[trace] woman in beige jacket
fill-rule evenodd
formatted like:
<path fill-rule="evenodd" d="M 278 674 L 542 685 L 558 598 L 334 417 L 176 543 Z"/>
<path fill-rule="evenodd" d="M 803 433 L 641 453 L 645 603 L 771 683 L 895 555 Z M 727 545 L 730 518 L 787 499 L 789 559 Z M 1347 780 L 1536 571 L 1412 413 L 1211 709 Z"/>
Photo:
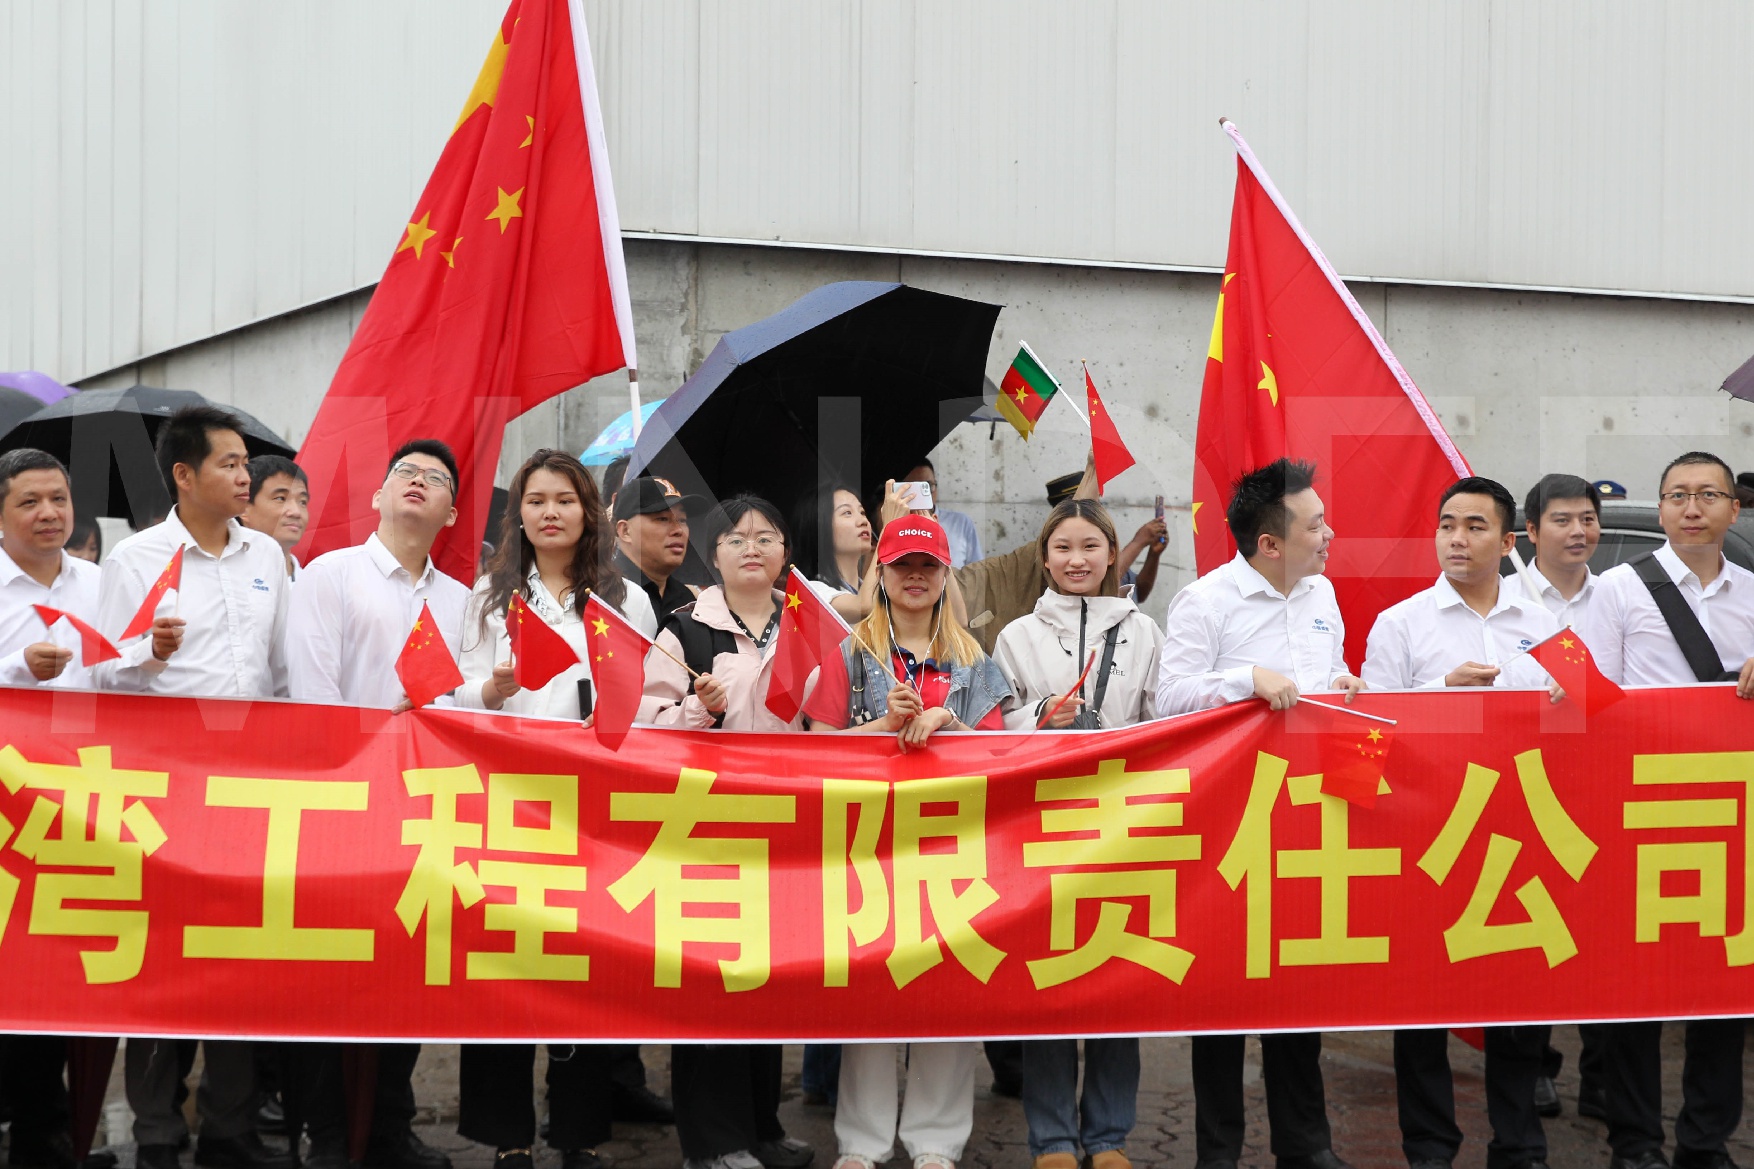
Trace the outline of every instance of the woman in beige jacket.
<path fill-rule="evenodd" d="M 998 636 L 994 657 L 1018 698 L 1006 724 L 1019 730 L 1045 722 L 1052 728 L 1093 729 L 1122 727 L 1155 718 L 1155 687 L 1163 635 L 1157 624 L 1142 614 L 1130 597 L 1116 596 L 1118 539 L 1106 510 L 1094 500 L 1072 499 L 1055 506 L 1042 530 L 1037 553 L 1050 586 L 1031 613 L 1008 624 Z M 1022 1096 L 1034 1169 L 1079 1169 L 1079 1147 L 1093 1169 L 1130 1169 L 1124 1146 L 1134 1122 L 1139 1076 L 1139 1043 L 1135 1037 L 1084 1039 L 1084 1083 L 1080 1095 L 1077 1039 L 1031 1040 L 1024 1043 Z M 1094 656 L 1094 663 L 1080 688 L 1077 681 Z"/>

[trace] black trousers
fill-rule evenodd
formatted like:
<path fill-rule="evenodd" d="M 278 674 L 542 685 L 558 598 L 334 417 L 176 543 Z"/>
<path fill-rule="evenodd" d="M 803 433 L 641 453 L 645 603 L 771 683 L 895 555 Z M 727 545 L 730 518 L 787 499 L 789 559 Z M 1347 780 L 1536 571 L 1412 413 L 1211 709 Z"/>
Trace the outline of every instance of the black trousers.
<path fill-rule="evenodd" d="M 535 1045 L 465 1044 L 461 1050 L 459 1135 L 501 1149 L 532 1147 L 536 1133 L 536 1116 L 532 1093 Z M 593 1149 L 611 1138 L 611 1076 L 614 1054 L 599 1045 L 550 1045 L 546 1079 L 550 1113 L 549 1146 L 558 1150 Z"/>
<path fill-rule="evenodd" d="M 296 1134 L 302 1125 L 310 1134 L 313 1145 L 327 1150 L 345 1146 L 346 1108 L 340 1045 L 329 1043 L 288 1043 L 279 1045 L 283 1104 L 287 1112 L 289 1133 Z M 378 1044 L 377 1049 L 377 1072 L 370 1140 L 376 1144 L 393 1143 L 409 1130 L 416 1110 L 411 1078 L 421 1050 L 418 1044 Z"/>
<path fill-rule="evenodd" d="M 1264 1034 L 1260 1037 L 1272 1152 L 1275 1157 L 1309 1156 L 1332 1147 L 1320 1064 L 1321 1034 L 1317 1033 Z M 1243 1074 L 1245 1035 L 1195 1036 L 1192 1040 L 1192 1074 L 1195 1096 L 1196 1155 L 1198 1162 L 1241 1159 L 1245 1121 Z"/>
<path fill-rule="evenodd" d="M 1677 1168 L 1691 1159 L 1725 1152 L 1725 1143 L 1740 1124 L 1743 1102 L 1744 1019 L 1705 1019 L 1685 1023 L 1686 1052 L 1682 1076 L 1682 1104 L 1675 1126 Z M 1629 1159 L 1663 1147 L 1660 1044 L 1662 1023 L 1656 1022 L 1603 1024 L 1609 1141 L 1615 1155 Z"/>
<path fill-rule="evenodd" d="M 0 1095 L 12 1112 L 11 1132 L 14 1149 L 48 1140 L 56 1134 L 66 1132 L 69 1124 L 69 1098 L 63 1074 L 67 1056 L 66 1038 L 58 1035 L 7 1035 L 0 1038 Z"/>
<path fill-rule="evenodd" d="M 1547 1024 L 1485 1028 L 1487 1110 L 1494 1134 L 1486 1152 L 1488 1169 L 1498 1169 L 1547 1158 L 1547 1144 L 1533 1098 L 1535 1082 L 1541 1071 L 1551 1029 Z M 1449 1031 L 1439 1028 L 1396 1030 L 1393 1038 L 1399 1120 L 1408 1162 L 1425 1159 L 1454 1160 L 1462 1145 L 1462 1133 L 1456 1123 L 1452 1075 L 1448 1055 Z"/>
<path fill-rule="evenodd" d="M 748 1149 L 761 1142 L 780 1139 L 786 1134 L 776 1115 L 780 1100 L 783 1048 L 776 1044 L 693 1044 L 672 1047 L 672 1086 L 678 1136 L 684 1158 L 705 1160 Z"/>
<path fill-rule="evenodd" d="M 647 1082 L 646 1070 L 641 1057 L 639 1045 L 632 1044 L 601 1045 L 606 1052 L 614 1085 L 632 1089 L 645 1087 Z"/>
<path fill-rule="evenodd" d="M 1593 1089 L 1601 1089 L 1603 1082 L 1602 1024 L 1577 1024 L 1581 1045 L 1578 1061 L 1578 1069 L 1580 1077 L 1580 1093 L 1586 1093 Z M 1556 1049 L 1549 1040 L 1545 1048 L 1542 1061 L 1541 1074 L 1551 1079 L 1557 1079 L 1565 1063 L 1563 1053 Z"/>

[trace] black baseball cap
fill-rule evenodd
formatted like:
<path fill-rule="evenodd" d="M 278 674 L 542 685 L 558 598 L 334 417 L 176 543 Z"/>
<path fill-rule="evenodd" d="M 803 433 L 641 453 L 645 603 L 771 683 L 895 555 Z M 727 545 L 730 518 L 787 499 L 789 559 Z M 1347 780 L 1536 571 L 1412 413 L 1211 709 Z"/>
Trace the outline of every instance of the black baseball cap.
<path fill-rule="evenodd" d="M 683 495 L 669 480 L 654 476 L 644 476 L 623 484 L 615 497 L 612 510 L 613 519 L 618 522 L 640 515 L 659 513 L 680 505 L 691 516 L 704 510 L 705 502 L 701 495 Z"/>

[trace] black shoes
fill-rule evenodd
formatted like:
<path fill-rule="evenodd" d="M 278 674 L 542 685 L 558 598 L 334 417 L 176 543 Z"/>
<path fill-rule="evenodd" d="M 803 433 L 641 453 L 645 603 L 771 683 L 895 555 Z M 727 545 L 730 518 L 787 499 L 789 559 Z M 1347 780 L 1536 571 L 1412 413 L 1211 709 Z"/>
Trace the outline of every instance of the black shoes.
<path fill-rule="evenodd" d="M 763 1141 L 751 1146 L 750 1151 L 765 1169 L 805 1169 L 814 1159 L 814 1148 L 807 1143 L 785 1135 L 777 1140 Z"/>
<path fill-rule="evenodd" d="M 575 1149 L 562 1151 L 562 1169 L 605 1169 L 604 1164 L 594 1150 L 588 1149 Z"/>
<path fill-rule="evenodd" d="M 136 1169 L 181 1169 L 177 1146 L 166 1144 L 143 1144 L 138 1146 L 136 1154 Z"/>
<path fill-rule="evenodd" d="M 1654 1149 L 1630 1158 L 1616 1156 L 1611 1157 L 1608 1169 L 1669 1169 L 1668 1162 L 1660 1150 Z"/>
<path fill-rule="evenodd" d="M 1277 1158 L 1277 1169 L 1353 1169 L 1350 1165 L 1337 1156 L 1331 1149 L 1325 1149 L 1316 1153 L 1305 1156 Z"/>
<path fill-rule="evenodd" d="M 273 1094 L 264 1097 L 256 1113 L 255 1124 L 258 1132 L 269 1135 L 284 1136 L 286 1132 L 286 1120 L 284 1108 L 280 1099 Z"/>
<path fill-rule="evenodd" d="M 237 1137 L 225 1138 L 202 1135 L 195 1146 L 194 1163 L 207 1169 L 296 1169 L 299 1162 L 295 1154 L 269 1148 L 253 1129 Z"/>
<path fill-rule="evenodd" d="M 1537 1077 L 1534 1085 L 1533 1102 L 1538 1115 L 1547 1118 L 1556 1117 L 1562 1114 L 1562 1107 L 1554 1080 L 1550 1077 L 1544 1075 Z"/>
<path fill-rule="evenodd" d="M 497 1149 L 493 1163 L 494 1169 L 534 1169 L 533 1154 L 531 1148 Z"/>
<path fill-rule="evenodd" d="M 611 1087 L 611 1115 L 613 1120 L 626 1123 L 675 1124 L 674 1106 L 670 1100 L 658 1095 L 643 1085 L 631 1086 L 617 1082 Z"/>
<path fill-rule="evenodd" d="M 1726 1152 L 1698 1153 L 1685 1150 L 1678 1150 L 1674 1159 L 1674 1169 L 1737 1169 L 1736 1164 Z"/>
<path fill-rule="evenodd" d="M 1607 1120 L 1605 1087 L 1586 1083 L 1580 1085 L 1577 1103 L 1577 1112 L 1580 1117 L 1586 1117 L 1604 1121 Z"/>
<path fill-rule="evenodd" d="M 374 1140 L 369 1144 L 362 1164 L 373 1169 L 451 1169 L 451 1161 L 447 1154 L 426 1144 L 408 1128 L 395 1136 Z M 532 1165 L 514 1166 L 496 1162 L 503 1169 L 532 1169 Z"/>

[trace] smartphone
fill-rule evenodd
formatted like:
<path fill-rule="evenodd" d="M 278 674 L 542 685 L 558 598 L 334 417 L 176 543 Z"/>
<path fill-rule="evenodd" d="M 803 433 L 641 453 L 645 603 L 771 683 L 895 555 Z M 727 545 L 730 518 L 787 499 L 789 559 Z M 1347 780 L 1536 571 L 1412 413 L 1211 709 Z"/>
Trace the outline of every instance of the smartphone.
<path fill-rule="evenodd" d="M 931 483 L 924 481 L 903 481 L 896 484 L 897 491 L 911 511 L 930 511 L 935 510 Z"/>
<path fill-rule="evenodd" d="M 1161 521 L 1165 518 L 1165 508 L 1164 497 L 1160 494 L 1155 496 L 1155 518 Z M 1167 542 L 1166 536 L 1157 538 L 1156 544 L 1160 549 L 1165 546 Z"/>

